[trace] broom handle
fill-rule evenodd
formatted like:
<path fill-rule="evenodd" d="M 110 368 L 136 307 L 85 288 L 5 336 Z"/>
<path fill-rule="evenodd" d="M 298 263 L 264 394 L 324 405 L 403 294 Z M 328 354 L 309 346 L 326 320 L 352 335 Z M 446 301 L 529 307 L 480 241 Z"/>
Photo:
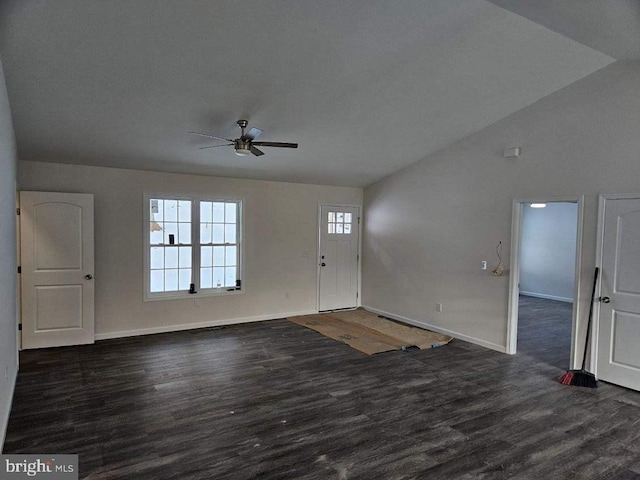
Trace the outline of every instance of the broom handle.
<path fill-rule="evenodd" d="M 589 343 L 591 327 L 593 310 L 593 305 L 595 298 L 596 287 L 598 279 L 599 273 L 599 267 L 596 267 L 595 270 L 593 286 L 590 305 L 585 344 L 581 370 L 585 370 L 586 360 Z"/>

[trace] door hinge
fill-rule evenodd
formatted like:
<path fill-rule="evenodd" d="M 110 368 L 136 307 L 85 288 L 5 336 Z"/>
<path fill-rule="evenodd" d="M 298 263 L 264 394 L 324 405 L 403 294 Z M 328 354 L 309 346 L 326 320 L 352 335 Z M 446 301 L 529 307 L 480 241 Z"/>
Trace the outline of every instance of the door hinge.
<path fill-rule="evenodd" d="M 356 292 L 356 298 L 359 298 L 359 292 Z"/>
<path fill-rule="evenodd" d="M 359 254 L 357 254 L 357 262 L 359 262 Z"/>
<path fill-rule="evenodd" d="M 21 274 L 21 266 L 18 266 L 17 269 L 17 273 L 20 274 Z"/>
<path fill-rule="evenodd" d="M 357 217 L 358 223 L 359 225 L 360 223 L 360 217 Z"/>
<path fill-rule="evenodd" d="M 18 326 L 18 331 L 22 331 L 22 323 L 19 323 Z"/>
<path fill-rule="evenodd" d="M 18 215 L 19 217 L 20 213 L 20 208 L 16 208 L 16 215 Z"/>

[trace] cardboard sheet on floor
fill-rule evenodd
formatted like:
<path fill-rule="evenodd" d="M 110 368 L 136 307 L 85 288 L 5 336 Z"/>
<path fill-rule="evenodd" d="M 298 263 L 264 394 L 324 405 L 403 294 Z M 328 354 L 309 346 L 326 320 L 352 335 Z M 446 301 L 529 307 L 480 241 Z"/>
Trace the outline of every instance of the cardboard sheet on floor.
<path fill-rule="evenodd" d="M 422 349 L 431 348 L 435 345 L 443 345 L 451 341 L 451 337 L 415 327 L 401 324 L 380 317 L 362 309 L 352 311 L 328 313 L 293 317 L 289 317 L 290 321 L 311 329 L 325 336 L 346 344 L 368 355 L 400 349 L 404 346 L 416 346 Z"/>
<path fill-rule="evenodd" d="M 331 314 L 336 318 L 359 324 L 380 332 L 391 337 L 401 340 L 405 346 L 415 346 L 421 349 L 433 348 L 435 346 L 441 346 L 450 342 L 453 337 L 423 329 L 380 317 L 375 314 L 360 308 L 352 311 L 335 312 Z"/>
<path fill-rule="evenodd" d="M 323 335 L 346 344 L 360 351 L 369 355 L 377 353 L 400 349 L 404 344 L 402 341 L 388 336 L 364 326 L 336 318 L 329 314 L 317 314 L 304 316 L 288 317 L 290 321 L 314 330 Z"/>

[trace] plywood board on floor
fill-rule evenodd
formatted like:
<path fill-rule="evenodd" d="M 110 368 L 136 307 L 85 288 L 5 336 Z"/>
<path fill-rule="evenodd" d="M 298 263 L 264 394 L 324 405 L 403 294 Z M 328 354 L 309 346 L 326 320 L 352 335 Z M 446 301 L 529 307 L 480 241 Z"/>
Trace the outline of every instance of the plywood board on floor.
<path fill-rule="evenodd" d="M 398 323 L 378 316 L 363 309 L 351 311 L 335 312 L 301 316 L 291 317 L 288 320 L 318 332 L 325 336 L 341 342 L 369 355 L 399 349 L 403 347 L 414 346 L 423 349 L 443 345 L 451 341 L 451 337 L 426 330 Z"/>

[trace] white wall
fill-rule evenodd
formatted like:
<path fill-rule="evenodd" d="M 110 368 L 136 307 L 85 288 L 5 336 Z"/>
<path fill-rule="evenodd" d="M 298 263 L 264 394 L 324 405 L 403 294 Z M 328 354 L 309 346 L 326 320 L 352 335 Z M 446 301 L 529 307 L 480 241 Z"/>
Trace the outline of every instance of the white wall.
<path fill-rule="evenodd" d="M 480 260 L 495 260 L 495 243 L 503 241 L 505 260 L 509 259 L 512 199 L 559 196 L 576 197 L 585 194 L 585 212 L 580 305 L 583 312 L 588 303 L 594 267 L 598 193 L 640 193 L 640 61 L 615 63 L 565 88 L 449 147 L 365 189 L 363 264 L 363 305 L 434 326 L 499 350 L 504 350 L 507 330 L 508 274 L 496 277 L 480 269 Z M 521 145 L 523 154 L 517 159 L 503 159 L 503 149 Z M 580 336 L 584 335 L 585 315 L 580 315 Z M 443 312 L 436 312 L 436 302 L 443 302 Z"/>
<path fill-rule="evenodd" d="M 16 236 L 15 227 L 16 217 L 15 213 L 16 169 L 17 158 L 15 140 L 11 116 L 1 60 L 0 61 L 0 286 L 0 443 L 0 451 L 4 441 L 14 388 L 17 371 L 16 298 Z"/>
<path fill-rule="evenodd" d="M 578 209 L 577 203 L 558 202 L 551 202 L 544 208 L 533 208 L 529 205 L 525 205 L 523 209 L 520 249 L 520 294 L 568 302 L 572 302 L 574 293 L 576 242 Z"/>
<path fill-rule="evenodd" d="M 19 162 L 20 186 L 22 190 L 61 191 L 95 194 L 95 284 L 96 290 L 95 325 L 97 338 L 137 333 L 171 330 L 190 326 L 283 317 L 289 314 L 316 311 L 317 303 L 317 223 L 319 203 L 362 204 L 363 189 L 246 180 L 68 165 L 40 162 Z M 174 193 L 212 195 L 242 199 L 244 219 L 244 257 L 243 294 L 217 297 L 199 297 L 199 307 L 195 307 L 192 299 L 143 302 L 143 195 L 145 191 L 152 193 Z"/>

